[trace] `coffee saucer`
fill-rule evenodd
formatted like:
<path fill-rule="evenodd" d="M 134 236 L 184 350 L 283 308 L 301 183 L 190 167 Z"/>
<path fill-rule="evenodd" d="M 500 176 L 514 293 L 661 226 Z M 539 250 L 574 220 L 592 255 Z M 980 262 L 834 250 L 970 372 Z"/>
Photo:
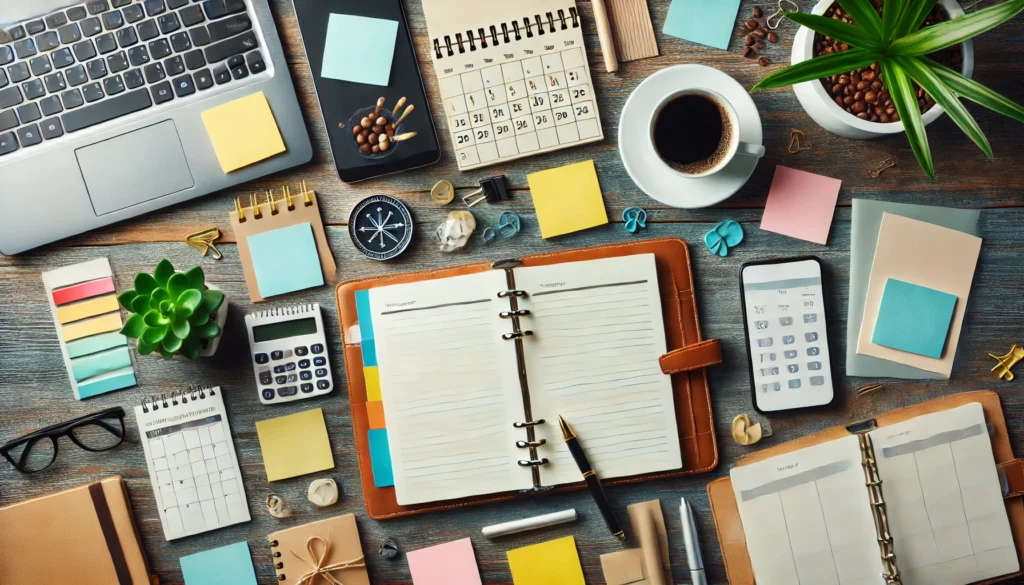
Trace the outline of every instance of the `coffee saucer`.
<path fill-rule="evenodd" d="M 699 208 L 711 206 L 726 200 L 742 188 L 752 175 L 760 159 L 755 156 L 739 154 L 722 170 L 712 175 L 700 178 L 689 178 L 671 168 L 661 159 L 652 142 L 651 122 L 654 112 L 667 97 L 688 89 L 708 89 L 718 93 L 733 105 L 739 120 L 739 141 L 762 146 L 763 136 L 761 121 L 755 104 L 745 88 L 730 76 L 716 69 L 700 65 L 679 65 L 659 71 L 642 82 L 629 97 L 623 109 L 619 123 L 619 153 L 625 168 L 636 185 L 648 195 L 659 202 L 678 208 Z"/>

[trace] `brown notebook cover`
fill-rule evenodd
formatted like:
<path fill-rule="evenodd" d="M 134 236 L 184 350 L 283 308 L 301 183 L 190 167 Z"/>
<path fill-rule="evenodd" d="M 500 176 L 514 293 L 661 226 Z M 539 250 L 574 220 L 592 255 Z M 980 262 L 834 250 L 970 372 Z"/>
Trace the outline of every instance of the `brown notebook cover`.
<path fill-rule="evenodd" d="M 332 582 L 327 575 L 346 585 L 370 585 L 369 579 L 355 516 L 348 514 L 272 533 L 268 537 L 278 581 L 292 583 L 323 583 Z"/>
<path fill-rule="evenodd" d="M 975 402 L 982 404 L 986 420 L 993 430 L 990 436 L 997 467 L 1005 472 L 1009 490 L 1005 497 L 1005 503 L 1021 566 L 1024 566 L 1024 502 L 1020 497 L 1024 491 L 1024 464 L 1013 456 L 1005 420 L 998 394 L 990 391 L 976 391 L 947 396 L 873 417 L 877 427 L 884 427 L 924 415 L 947 410 Z M 755 585 L 754 574 L 746 546 L 746 540 L 731 480 L 727 477 L 712 482 L 708 487 L 708 493 L 728 578 L 730 585 Z M 755 452 L 741 459 L 738 465 L 750 464 L 783 454 L 844 437 L 850 434 L 845 424 L 773 447 Z M 1023 571 L 984 582 L 993 583 L 1024 575 Z M 881 489 L 884 496 L 884 479 Z"/>
<path fill-rule="evenodd" d="M 699 324 L 688 247 L 682 239 L 666 238 L 542 254 L 520 258 L 523 267 L 548 265 L 648 253 L 654 254 L 658 272 L 668 352 L 661 360 L 662 370 L 672 376 L 683 464 L 682 469 L 606 481 L 609 486 L 708 472 L 717 467 L 718 455 L 705 366 L 721 362 L 717 340 L 703 341 Z M 398 505 L 394 488 L 378 488 L 374 485 L 368 440 L 369 420 L 361 348 L 349 338 L 349 328 L 358 322 L 355 295 L 356 291 L 396 284 L 444 278 L 493 270 L 491 262 L 421 272 L 369 278 L 341 283 L 336 290 L 356 445 L 368 515 L 378 520 L 426 512 L 511 500 L 526 496 L 515 491 L 492 495 L 410 506 Z M 557 487 L 544 493 L 584 489 L 585 483 Z"/>
<path fill-rule="evenodd" d="M 0 550 L 4 551 L 0 563 L 0 584 L 53 583 L 74 583 L 78 585 L 156 585 L 159 579 L 151 574 L 134 521 L 125 485 L 121 477 L 113 477 L 54 494 L 25 501 L 0 509 Z"/>

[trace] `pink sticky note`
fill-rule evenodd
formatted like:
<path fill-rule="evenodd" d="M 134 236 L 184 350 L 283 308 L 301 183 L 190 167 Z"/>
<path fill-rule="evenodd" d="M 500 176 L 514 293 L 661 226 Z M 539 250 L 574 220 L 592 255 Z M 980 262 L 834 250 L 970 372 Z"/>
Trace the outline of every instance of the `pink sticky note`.
<path fill-rule="evenodd" d="M 777 169 L 772 183 L 760 229 L 824 245 L 827 240 L 841 185 L 840 180 L 786 167 L 779 165 Z"/>
<path fill-rule="evenodd" d="M 407 556 L 414 585 L 481 585 L 482 583 L 474 552 L 469 538 L 411 552 Z"/>

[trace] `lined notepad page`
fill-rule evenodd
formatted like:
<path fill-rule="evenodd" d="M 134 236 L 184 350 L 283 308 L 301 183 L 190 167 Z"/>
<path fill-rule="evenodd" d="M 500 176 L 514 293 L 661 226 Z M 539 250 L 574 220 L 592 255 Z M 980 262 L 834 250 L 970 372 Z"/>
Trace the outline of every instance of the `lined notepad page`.
<path fill-rule="evenodd" d="M 548 423 L 537 428 L 539 436 L 548 442 L 540 451 L 550 462 L 541 469 L 542 482 L 547 486 L 581 481 L 582 477 L 565 444 L 556 419 L 560 414 L 574 427 L 597 474 L 604 479 L 680 468 L 682 463 L 671 378 L 661 372 L 658 359 L 666 352 L 666 339 L 654 255 L 643 255 L 516 269 L 516 287 L 529 291 L 529 297 L 520 304 L 531 311 L 531 315 L 522 319 L 524 329 L 534 330 L 534 336 L 525 339 L 527 372 L 535 418 L 543 418 Z"/>
<path fill-rule="evenodd" d="M 730 473 L 757 585 L 884 585 L 883 570 L 872 511 L 866 486 L 858 437 L 851 436 L 733 469 Z"/>
<path fill-rule="evenodd" d="M 1019 563 L 1003 499 L 982 406 L 975 402 L 956 409 L 918 417 L 904 423 L 871 432 L 888 511 L 889 525 L 894 541 L 897 562 L 905 585 L 962 585 L 1019 571 Z"/>
<path fill-rule="evenodd" d="M 497 298 L 497 292 L 507 289 L 504 272 L 497 270 L 478 274 L 371 289 L 370 298 L 381 386 L 398 504 L 408 505 L 533 487 L 531 474 L 515 463 L 521 457 L 514 444 L 523 438 L 523 431 L 512 428 L 512 422 L 523 418 L 523 401 L 517 369 L 515 344 L 500 337 L 510 330 L 510 323 L 498 315 L 509 308 L 508 300 Z"/>

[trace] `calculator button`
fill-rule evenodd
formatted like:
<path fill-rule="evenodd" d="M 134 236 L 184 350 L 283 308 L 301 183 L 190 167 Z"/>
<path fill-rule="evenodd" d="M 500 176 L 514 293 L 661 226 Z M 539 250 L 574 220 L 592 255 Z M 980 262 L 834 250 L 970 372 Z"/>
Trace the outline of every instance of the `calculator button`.
<path fill-rule="evenodd" d="M 289 386 L 287 387 L 278 388 L 278 395 L 285 397 L 295 396 L 298 392 L 298 388 L 295 386 Z"/>
<path fill-rule="evenodd" d="M 301 380 L 306 381 L 312 380 L 313 376 L 311 372 L 307 371 L 303 371 L 301 372 L 300 372 L 299 376 Z"/>
<path fill-rule="evenodd" d="M 279 350 L 278 350 L 271 352 L 271 359 L 276 360 L 278 360 L 283 359 L 284 355 L 283 351 Z"/>
<path fill-rule="evenodd" d="M 284 350 L 283 355 L 284 358 L 290 358 L 294 355 L 293 354 L 292 350 L 288 349 L 289 350 Z"/>
<path fill-rule="evenodd" d="M 788 350 L 784 351 L 784 357 L 787 359 L 793 359 L 797 357 L 798 353 L 796 350 Z"/>
<path fill-rule="evenodd" d="M 318 378 L 322 378 L 328 376 L 328 372 L 326 368 L 322 368 L 315 370 L 315 374 Z"/>
<path fill-rule="evenodd" d="M 768 362 L 772 362 L 776 361 L 776 353 L 764 353 L 760 355 L 761 363 Z"/>
<path fill-rule="evenodd" d="M 260 365 L 268 363 L 270 359 L 266 353 L 257 353 L 254 358 L 256 364 L 260 364 Z"/>
<path fill-rule="evenodd" d="M 782 339 L 784 345 L 789 345 L 795 343 L 795 336 L 783 336 Z"/>
<path fill-rule="evenodd" d="M 773 343 L 773 338 L 764 338 L 762 339 L 758 339 L 757 342 L 758 347 L 772 347 Z"/>
<path fill-rule="evenodd" d="M 288 374 L 287 377 L 287 383 L 296 383 L 298 380 L 298 376 L 295 374 Z"/>
<path fill-rule="evenodd" d="M 295 362 L 291 362 L 291 363 L 286 364 L 285 369 L 290 372 L 295 371 L 297 366 Z"/>
<path fill-rule="evenodd" d="M 326 365 L 327 362 L 325 357 L 315 357 L 313 361 L 313 365 L 317 367 L 321 367 Z"/>
<path fill-rule="evenodd" d="M 797 373 L 799 370 L 799 366 L 795 364 L 789 364 L 791 365 L 787 365 L 787 371 L 790 373 Z"/>
<path fill-rule="evenodd" d="M 801 380 L 797 379 L 793 379 L 795 380 L 789 380 L 788 383 L 788 387 L 791 389 L 797 389 L 801 387 Z"/>
<path fill-rule="evenodd" d="M 781 388 L 780 384 L 777 381 L 776 383 L 762 384 L 762 392 L 779 391 Z"/>
<path fill-rule="evenodd" d="M 272 389 L 266 389 L 262 391 L 262 395 L 264 399 L 264 400 L 269 401 L 274 399 L 275 397 L 275 391 Z"/>
<path fill-rule="evenodd" d="M 278 384 L 283 384 L 287 383 L 287 376 L 283 375 L 282 375 L 275 377 L 275 382 Z"/>
<path fill-rule="evenodd" d="M 265 385 L 269 385 L 273 382 L 273 378 L 269 370 L 265 370 L 259 373 L 259 380 L 260 384 Z"/>
<path fill-rule="evenodd" d="M 310 349 L 311 350 L 313 354 L 319 354 L 324 352 L 324 347 L 322 344 L 316 343 L 318 344 L 313 344 Z"/>
<path fill-rule="evenodd" d="M 775 367 L 773 368 L 764 368 L 760 370 L 761 376 L 771 376 L 779 374 L 779 368 Z"/>
<path fill-rule="evenodd" d="M 779 320 L 781 326 L 791 326 L 793 323 L 793 318 L 791 317 L 781 317 Z"/>
<path fill-rule="evenodd" d="M 768 329 L 769 323 L 768 321 L 764 320 L 762 321 L 755 321 L 755 328 L 758 330 L 764 330 Z"/>
<path fill-rule="evenodd" d="M 807 355 L 812 357 L 814 356 L 818 356 L 820 353 L 820 349 L 817 347 L 811 347 L 807 349 Z"/>
<path fill-rule="evenodd" d="M 805 324 L 816 323 L 818 318 L 817 314 L 811 313 L 813 314 L 803 314 L 803 321 Z"/>
<path fill-rule="evenodd" d="M 825 381 L 823 376 L 811 376 L 810 379 L 810 384 L 813 386 L 819 386 L 824 385 Z"/>
<path fill-rule="evenodd" d="M 300 357 L 308 355 L 308 348 L 304 346 L 299 346 L 301 347 L 296 347 L 294 350 L 295 355 Z"/>
<path fill-rule="evenodd" d="M 807 365 L 808 370 L 817 371 L 822 369 L 822 366 L 821 362 L 814 361 L 816 362 L 809 362 Z"/>
<path fill-rule="evenodd" d="M 298 367 L 303 369 L 311 367 L 310 366 L 310 360 L 307 359 L 303 359 L 298 362 Z"/>
<path fill-rule="evenodd" d="M 285 373 L 286 370 L 284 365 L 276 365 L 273 370 L 274 374 L 281 374 Z"/>
<path fill-rule="evenodd" d="M 309 383 L 305 383 L 300 386 L 301 391 L 304 393 L 309 393 L 313 392 L 314 388 L 313 384 Z"/>
<path fill-rule="evenodd" d="M 330 382 L 326 380 L 318 380 L 316 385 L 319 390 L 326 390 L 330 388 Z"/>
<path fill-rule="evenodd" d="M 810 333 L 805 333 L 805 340 L 808 342 L 814 342 L 818 340 L 819 338 L 818 333 L 814 332 L 808 332 Z"/>

